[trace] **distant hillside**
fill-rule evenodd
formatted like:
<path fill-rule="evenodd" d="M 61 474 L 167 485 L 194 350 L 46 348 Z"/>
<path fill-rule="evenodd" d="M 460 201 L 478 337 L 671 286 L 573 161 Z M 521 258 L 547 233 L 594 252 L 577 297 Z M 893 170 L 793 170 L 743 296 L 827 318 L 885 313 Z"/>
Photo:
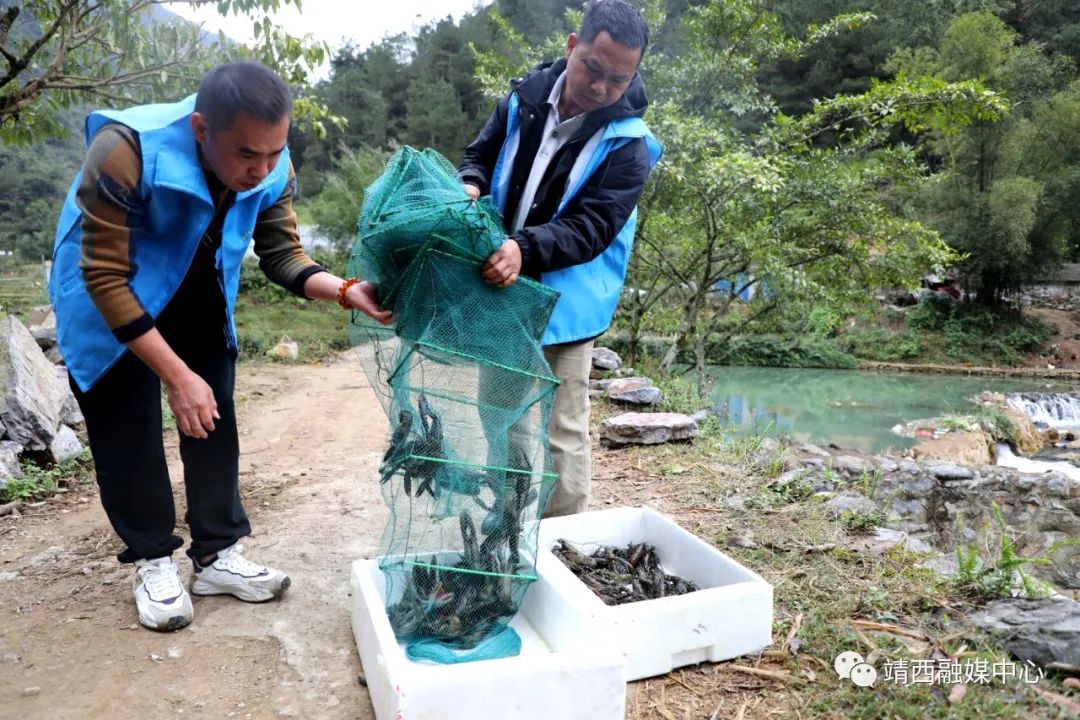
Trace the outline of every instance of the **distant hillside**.
<path fill-rule="evenodd" d="M 151 5 L 144 16 L 144 23 L 159 23 L 170 24 L 179 22 L 186 23 L 191 23 L 181 16 L 159 5 Z M 12 39 L 36 38 L 41 32 L 37 23 L 32 20 L 30 13 L 22 13 L 12 30 Z M 0 0 L 0 10 L 22 4 L 21 2 L 14 0 Z M 203 41 L 208 44 L 217 41 L 218 37 L 216 33 L 203 32 Z M 236 41 L 226 37 L 227 42 L 232 43 Z"/>
<path fill-rule="evenodd" d="M 192 23 L 181 16 L 159 5 L 152 5 L 145 21 L 170 24 L 175 22 Z M 203 43 L 210 44 L 217 41 L 218 37 L 217 33 L 204 31 L 202 35 Z M 226 37 L 226 43 L 235 43 L 236 41 L 230 38 Z"/>

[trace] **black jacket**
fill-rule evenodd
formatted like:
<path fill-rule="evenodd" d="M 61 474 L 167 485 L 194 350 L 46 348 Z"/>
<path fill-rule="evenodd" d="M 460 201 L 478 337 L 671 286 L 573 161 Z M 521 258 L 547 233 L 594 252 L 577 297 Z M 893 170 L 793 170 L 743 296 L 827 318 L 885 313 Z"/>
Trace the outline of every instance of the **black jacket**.
<path fill-rule="evenodd" d="M 645 139 L 635 139 L 609 155 L 557 220 L 552 220 L 564 193 L 570 172 L 583 147 L 595 132 L 613 120 L 644 115 L 648 102 L 640 76 L 636 74 L 623 97 L 613 105 L 589 114 L 577 132 L 552 160 L 539 186 L 524 226 L 514 237 L 522 251 L 523 273 L 536 279 L 542 274 L 591 261 L 605 251 L 622 228 L 637 204 L 650 168 Z M 566 67 L 566 59 L 543 64 L 510 85 L 519 98 L 521 129 L 519 149 L 513 166 L 503 223 L 515 217 L 521 193 L 527 182 L 550 109 L 547 101 L 553 86 Z M 509 94 L 498 104 L 478 136 L 467 148 L 459 170 L 462 180 L 478 187 L 483 195 L 489 194 L 493 171 L 506 137 Z"/>

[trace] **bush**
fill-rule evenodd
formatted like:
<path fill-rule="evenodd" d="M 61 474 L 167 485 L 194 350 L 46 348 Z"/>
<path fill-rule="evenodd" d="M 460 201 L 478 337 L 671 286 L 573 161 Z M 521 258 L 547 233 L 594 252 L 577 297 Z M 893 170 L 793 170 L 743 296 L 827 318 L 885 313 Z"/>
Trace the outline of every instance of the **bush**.
<path fill-rule="evenodd" d="M 93 462 L 88 449 L 58 465 L 43 467 L 31 461 L 23 461 L 22 466 L 23 477 L 11 479 L 0 491 L 0 502 L 19 501 L 23 502 L 39 500 L 54 494 L 61 483 L 72 484 L 80 482 L 91 482 L 93 475 Z"/>
<path fill-rule="evenodd" d="M 917 335 L 910 331 L 900 334 L 895 334 L 883 329 L 853 331 L 846 336 L 843 345 L 848 352 L 857 357 L 883 362 L 910 360 L 919 357 L 924 350 Z"/>
<path fill-rule="evenodd" d="M 1052 328 L 1034 318 L 1027 318 L 1012 310 L 996 310 L 935 295 L 929 297 L 907 313 L 907 331 L 898 333 L 882 328 L 850 331 L 843 339 L 844 347 L 857 357 L 880 361 L 899 361 L 919 359 L 925 362 L 957 362 L 981 364 L 1017 364 L 1023 361 L 1022 353 L 1034 351 L 1051 338 Z"/>
<path fill-rule="evenodd" d="M 856 359 L 842 350 L 836 342 L 822 338 L 790 338 L 774 335 L 752 335 L 733 338 L 725 344 L 711 343 L 705 348 L 710 363 L 724 365 L 808 368 L 834 368 L 849 369 L 857 366 Z"/>

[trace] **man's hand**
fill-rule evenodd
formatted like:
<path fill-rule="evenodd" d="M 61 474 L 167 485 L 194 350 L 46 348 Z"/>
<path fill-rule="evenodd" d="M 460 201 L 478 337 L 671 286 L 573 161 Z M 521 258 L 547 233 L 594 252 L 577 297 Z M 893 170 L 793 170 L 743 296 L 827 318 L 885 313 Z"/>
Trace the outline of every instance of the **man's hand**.
<path fill-rule="evenodd" d="M 479 199 L 481 195 L 480 189 L 474 185 L 465 182 L 464 187 L 471 200 L 475 201 Z"/>
<path fill-rule="evenodd" d="M 511 238 L 506 240 L 498 250 L 490 256 L 481 270 L 485 281 L 489 284 L 505 288 L 513 284 L 518 278 L 522 264 L 521 250 L 516 240 Z"/>
<path fill-rule="evenodd" d="M 184 434 L 194 438 L 205 439 L 215 429 L 214 420 L 220 418 L 212 389 L 199 375 L 189 370 L 185 373 L 182 373 L 176 381 L 166 384 L 168 400 L 179 429 Z"/>
<path fill-rule="evenodd" d="M 385 324 L 393 323 L 393 316 L 392 311 L 383 309 L 380 304 L 377 287 L 369 281 L 363 281 L 348 288 L 345 294 L 346 301 L 354 308 L 362 312 L 378 322 Z"/>

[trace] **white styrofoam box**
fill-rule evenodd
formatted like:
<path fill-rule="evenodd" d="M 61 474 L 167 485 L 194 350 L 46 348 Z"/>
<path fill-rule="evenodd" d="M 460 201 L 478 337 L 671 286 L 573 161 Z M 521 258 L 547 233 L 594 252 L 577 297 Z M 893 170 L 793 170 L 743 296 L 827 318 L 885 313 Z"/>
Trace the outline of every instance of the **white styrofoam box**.
<path fill-rule="evenodd" d="M 583 621 L 542 578 L 532 583 L 512 626 L 522 638 L 522 651 L 517 657 L 448 665 L 412 662 L 396 639 L 385 611 L 385 580 L 377 560 L 357 560 L 351 574 L 353 630 L 377 720 L 449 720 L 498 719 L 623 720 L 625 711 L 625 663 L 621 655 L 609 648 L 596 646 Z"/>
<path fill-rule="evenodd" d="M 542 520 L 538 545 L 537 572 L 578 613 L 586 617 L 586 624 L 603 642 L 612 644 L 627 658 L 627 681 L 665 674 L 678 667 L 707 661 L 717 662 L 761 651 L 771 643 L 773 612 L 773 588 L 765 580 L 661 514 L 647 507 L 613 509 Z M 665 571 L 694 582 L 701 590 L 687 594 L 608 607 L 550 551 L 560 538 L 590 551 L 597 545 L 625 546 L 631 543 L 646 543 L 655 547 Z"/>

